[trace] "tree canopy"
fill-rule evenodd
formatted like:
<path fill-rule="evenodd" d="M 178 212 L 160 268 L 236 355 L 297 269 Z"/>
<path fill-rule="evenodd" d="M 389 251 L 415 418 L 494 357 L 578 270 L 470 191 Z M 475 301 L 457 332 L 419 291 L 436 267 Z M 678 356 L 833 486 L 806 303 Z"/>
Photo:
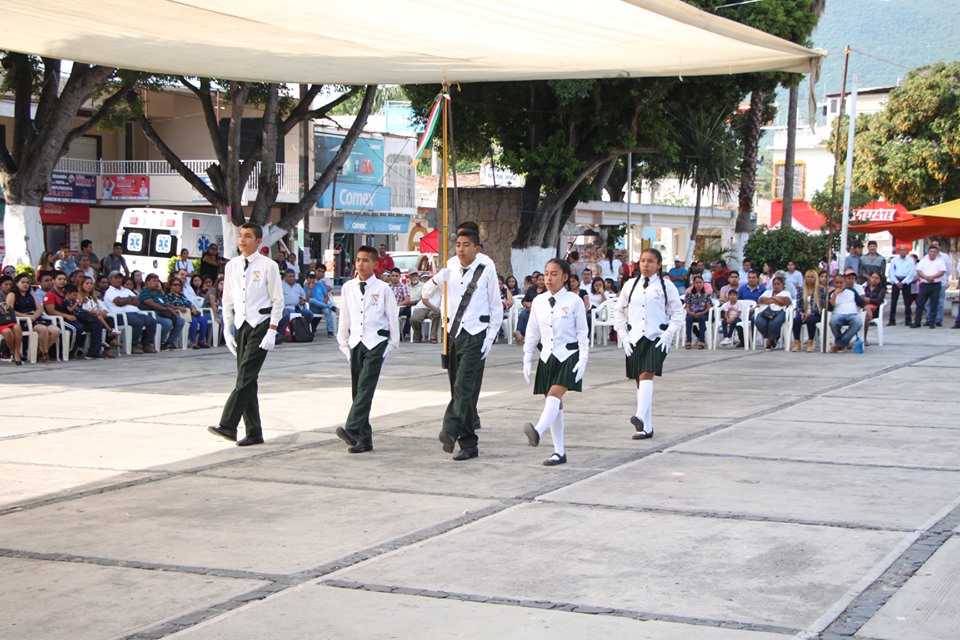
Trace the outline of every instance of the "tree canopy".
<path fill-rule="evenodd" d="M 858 118 L 855 142 L 854 184 L 873 194 L 911 209 L 915 209 L 960 197 L 960 61 L 921 67 L 910 72 L 902 85 L 892 91 L 884 111 Z"/>

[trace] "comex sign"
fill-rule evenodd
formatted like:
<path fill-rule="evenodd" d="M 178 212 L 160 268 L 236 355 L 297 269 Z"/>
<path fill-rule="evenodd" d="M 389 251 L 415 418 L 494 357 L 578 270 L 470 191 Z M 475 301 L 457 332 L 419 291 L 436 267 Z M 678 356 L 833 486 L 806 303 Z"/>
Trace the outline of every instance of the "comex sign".
<path fill-rule="evenodd" d="M 391 234 L 406 233 L 409 228 L 409 218 L 398 216 L 345 216 L 344 223 L 344 231 L 348 233 L 373 233 L 382 234 L 387 233 Z"/>
<path fill-rule="evenodd" d="M 357 211 L 389 211 L 391 207 L 391 191 L 389 187 L 348 184 L 343 185 L 338 184 L 336 188 L 336 195 L 334 203 L 334 209 Z M 318 200 L 318 208 L 327 209 L 331 208 L 331 195 L 334 191 L 331 185 Z"/>

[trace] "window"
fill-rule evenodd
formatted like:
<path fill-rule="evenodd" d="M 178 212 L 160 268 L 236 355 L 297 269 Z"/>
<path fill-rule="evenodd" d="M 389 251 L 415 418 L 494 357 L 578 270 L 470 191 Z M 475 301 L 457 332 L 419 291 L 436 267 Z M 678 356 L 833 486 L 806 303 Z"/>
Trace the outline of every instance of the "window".
<path fill-rule="evenodd" d="M 796 162 L 794 166 L 793 200 L 797 201 L 806 200 L 805 193 L 805 162 Z M 776 161 L 774 164 L 774 170 L 773 199 L 777 201 L 782 201 L 783 197 L 784 185 L 783 176 L 785 165 L 784 161 Z"/>
<path fill-rule="evenodd" d="M 391 189 L 391 205 L 396 207 L 411 208 L 416 207 L 416 196 L 415 192 L 416 186 L 416 169 L 410 166 L 413 157 L 406 155 L 398 155 L 392 154 L 387 156 L 385 184 Z"/>

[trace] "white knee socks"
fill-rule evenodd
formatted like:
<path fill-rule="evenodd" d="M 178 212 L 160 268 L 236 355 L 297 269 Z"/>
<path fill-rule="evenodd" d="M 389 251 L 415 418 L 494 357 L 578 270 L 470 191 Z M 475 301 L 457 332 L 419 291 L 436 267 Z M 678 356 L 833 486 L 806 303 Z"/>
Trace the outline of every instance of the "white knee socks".
<path fill-rule="evenodd" d="M 535 427 L 538 434 L 542 436 L 551 426 L 560 410 L 561 401 L 558 397 L 547 396 L 545 400 L 545 405 L 540 417 Z"/>
<path fill-rule="evenodd" d="M 653 380 L 642 380 L 638 382 L 637 397 L 637 411 L 635 415 L 643 421 L 644 431 L 648 433 L 653 430 L 652 423 L 652 412 L 653 384 Z"/>
<path fill-rule="evenodd" d="M 562 456 L 565 455 L 564 438 L 564 424 L 563 411 L 561 410 L 557 412 L 557 413 L 555 418 L 549 427 L 554 447 L 555 453 Z"/>

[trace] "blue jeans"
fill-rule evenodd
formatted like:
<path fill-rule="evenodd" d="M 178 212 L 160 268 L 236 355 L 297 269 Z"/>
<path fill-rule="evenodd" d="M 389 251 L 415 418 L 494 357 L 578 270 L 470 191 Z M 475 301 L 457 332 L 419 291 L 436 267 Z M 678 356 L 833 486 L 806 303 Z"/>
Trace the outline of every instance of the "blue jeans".
<path fill-rule="evenodd" d="M 843 349 L 852 341 L 862 327 L 862 322 L 858 314 L 834 314 L 829 321 L 830 328 L 835 338 L 835 345 L 839 348 Z M 845 330 L 842 328 L 846 326 Z"/>
<path fill-rule="evenodd" d="M 125 323 L 131 327 L 132 331 L 132 346 L 146 345 L 153 346 L 156 332 L 157 320 L 150 316 L 131 311 L 120 315 L 121 324 Z"/>
<path fill-rule="evenodd" d="M 816 329 L 821 319 L 821 315 L 819 313 L 810 315 L 805 322 L 802 318 L 803 314 L 798 312 L 794 317 L 793 326 L 793 334 L 794 340 L 800 340 L 801 332 L 803 325 L 806 325 L 809 340 L 814 340 Z"/>
<path fill-rule="evenodd" d="M 935 326 L 936 318 L 938 314 L 939 302 L 943 287 L 940 282 L 931 283 L 921 282 L 919 286 L 919 292 L 917 298 L 917 307 L 914 319 L 914 327 L 923 324 L 923 317 L 925 311 L 926 313 L 928 326 Z M 939 314 L 942 319 L 942 309 Z"/>
<path fill-rule="evenodd" d="M 310 299 L 308 303 L 310 309 L 323 314 L 326 324 L 326 329 L 328 334 L 334 332 L 334 323 L 332 309 L 333 309 L 333 305 Z"/>
<path fill-rule="evenodd" d="M 779 340 L 783 326 L 785 322 L 786 316 L 784 310 L 778 310 L 774 318 L 769 320 L 760 313 L 755 314 L 754 318 L 756 326 L 760 333 L 766 340 L 775 341 Z"/>
<path fill-rule="evenodd" d="M 189 342 L 193 344 L 197 343 L 199 334 L 199 339 L 201 342 L 205 342 L 207 338 L 208 320 L 204 315 L 195 315 L 191 317 L 191 322 L 189 330 Z"/>
<path fill-rule="evenodd" d="M 516 330 L 518 332 L 522 335 L 525 335 L 527 324 L 529 320 L 529 309 L 524 308 L 519 311 L 518 316 Z"/>
<path fill-rule="evenodd" d="M 181 334 L 185 324 L 183 319 L 179 314 L 175 314 L 174 320 L 157 316 L 157 322 L 161 327 L 161 344 L 176 344 Z"/>
<path fill-rule="evenodd" d="M 698 326 L 698 330 L 696 332 L 698 339 L 702 342 L 706 342 L 706 327 L 707 317 L 706 315 L 695 317 L 687 313 L 686 318 L 686 342 L 691 342 L 692 338 L 691 335 L 695 322 Z"/>
<path fill-rule="evenodd" d="M 931 310 L 934 300 L 932 296 L 928 298 L 925 308 L 929 323 L 929 319 L 935 316 L 935 320 L 937 324 L 942 324 L 944 315 L 946 291 L 947 285 L 943 283 L 940 283 L 940 290 L 938 298 L 938 302 L 939 304 L 935 312 Z"/>
<path fill-rule="evenodd" d="M 287 306 L 285 307 L 277 330 L 278 336 L 283 336 L 289 323 L 291 318 L 291 314 L 296 313 L 300 314 L 306 319 L 308 323 L 311 323 L 314 317 L 313 312 L 306 306 Z"/>

